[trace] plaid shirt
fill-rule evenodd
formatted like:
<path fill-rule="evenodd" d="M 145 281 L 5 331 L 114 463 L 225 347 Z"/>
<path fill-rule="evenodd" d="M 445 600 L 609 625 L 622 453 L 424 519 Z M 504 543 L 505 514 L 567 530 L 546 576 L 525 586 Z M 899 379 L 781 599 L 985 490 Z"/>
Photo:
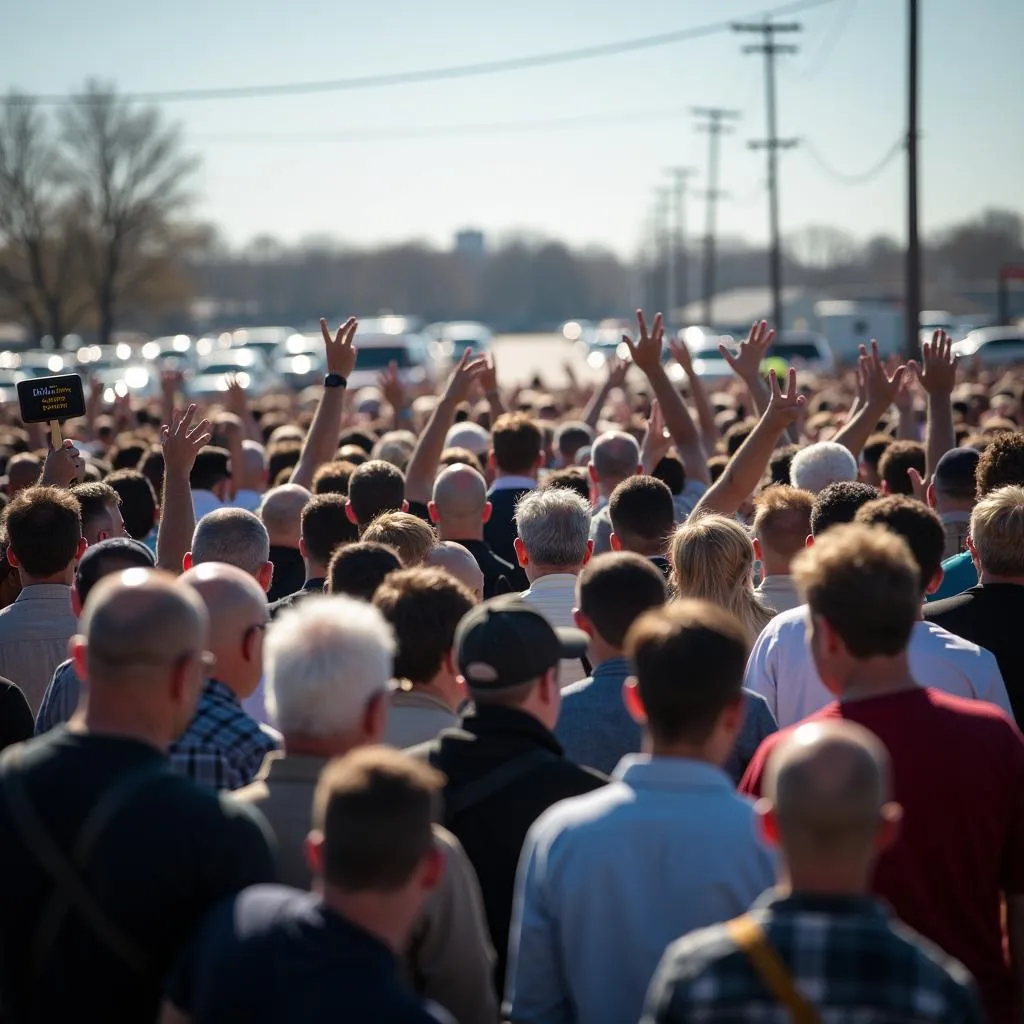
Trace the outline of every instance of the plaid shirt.
<path fill-rule="evenodd" d="M 985 1021 L 967 970 L 889 915 L 882 903 L 869 897 L 796 895 L 783 898 L 770 891 L 755 903 L 751 913 L 788 969 L 799 992 L 817 1008 L 822 1024 L 888 1024 L 935 1021 L 962 1024 Z M 641 1024 L 679 1024 L 684 1021 L 705 1024 L 789 1024 L 791 1017 L 766 988 L 746 954 L 738 948 L 721 924 L 690 933 L 669 947 L 652 982 Z"/>
<path fill-rule="evenodd" d="M 187 730 L 170 748 L 170 758 L 173 771 L 219 790 L 233 790 L 249 784 L 257 776 L 266 754 L 277 749 L 278 745 L 242 707 L 236 695 L 222 682 L 210 679 L 206 683 L 195 714 Z"/>

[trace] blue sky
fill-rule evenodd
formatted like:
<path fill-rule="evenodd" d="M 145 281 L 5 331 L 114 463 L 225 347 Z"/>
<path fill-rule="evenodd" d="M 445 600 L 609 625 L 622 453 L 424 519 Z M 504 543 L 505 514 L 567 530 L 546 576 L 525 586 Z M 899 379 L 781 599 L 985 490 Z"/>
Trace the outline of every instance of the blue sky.
<path fill-rule="evenodd" d="M 767 235 L 763 156 L 747 150 L 746 140 L 764 133 L 763 65 L 759 57 L 740 55 L 743 39 L 728 34 L 566 65 L 461 80 L 307 96 L 167 104 L 166 113 L 183 124 L 189 145 L 202 154 L 199 213 L 217 223 L 232 244 L 266 231 L 287 241 L 323 232 L 356 244 L 419 237 L 445 245 L 458 226 L 476 225 L 493 234 L 519 229 L 635 252 L 666 166 L 694 165 L 702 188 L 707 146 L 686 111 L 690 105 L 723 105 L 743 110 L 737 133 L 722 143 L 722 185 L 734 198 L 721 206 L 721 230 L 759 240 Z M 333 0 L 31 0 L 0 0 L 0 86 L 47 93 L 70 91 L 95 74 L 131 91 L 319 80 L 477 62 L 628 39 L 751 14 L 772 5 L 770 0 L 524 0 L 511 5 L 489 0 L 390 0 L 386 4 Z M 938 228 L 991 206 L 1024 207 L 1020 185 L 1024 171 L 1024 60 L 1024 3 L 1019 0 L 922 0 L 922 218 L 925 229 Z M 799 54 L 779 61 L 780 130 L 809 139 L 816 153 L 834 168 L 856 174 L 875 164 L 904 130 L 905 6 L 904 0 L 840 0 L 804 14 Z M 806 152 L 783 156 L 782 229 L 829 222 L 863 236 L 880 231 L 902 236 L 904 188 L 902 157 L 868 185 L 848 187 L 825 175 Z M 580 115 L 621 115 L 621 120 L 566 129 L 409 138 L 411 132 L 438 126 L 571 118 Z M 308 137 L 383 131 L 396 137 L 312 142 Z M 687 209 L 692 226 L 703 224 L 703 205 L 694 199 Z M 637 116 L 676 110 L 673 116 Z"/>

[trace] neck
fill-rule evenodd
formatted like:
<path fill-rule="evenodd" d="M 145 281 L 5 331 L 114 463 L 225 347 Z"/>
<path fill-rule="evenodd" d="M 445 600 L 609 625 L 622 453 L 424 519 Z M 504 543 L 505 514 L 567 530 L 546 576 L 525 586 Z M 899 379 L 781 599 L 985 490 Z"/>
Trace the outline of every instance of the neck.
<path fill-rule="evenodd" d="M 790 576 L 790 564 L 789 560 L 782 559 L 777 561 L 767 557 L 762 562 L 762 568 L 763 578 L 786 576 Z"/>
<path fill-rule="evenodd" d="M 525 571 L 528 581 L 531 583 L 543 577 L 554 575 L 569 575 L 576 576 L 580 573 L 581 566 L 542 566 L 531 562 L 525 567 Z"/>
<path fill-rule="evenodd" d="M 840 689 L 840 700 L 845 701 L 876 697 L 919 688 L 910 671 L 908 654 L 904 651 L 893 657 L 877 657 L 855 662 L 848 675 L 842 682 Z"/>
<path fill-rule="evenodd" d="M 944 496 L 937 493 L 936 498 L 935 510 L 937 514 L 941 515 L 953 512 L 958 512 L 969 513 L 973 510 L 974 500 L 960 500 Z"/>
<path fill-rule="evenodd" d="M 349 892 L 338 889 L 326 882 L 321 882 L 322 899 L 330 909 L 380 940 L 396 954 L 400 954 L 406 943 L 411 922 L 411 917 L 406 906 L 393 895 L 373 892 Z"/>
<path fill-rule="evenodd" d="M 992 573 L 983 569 L 979 576 L 979 581 L 982 585 L 991 584 L 1005 584 L 1024 585 L 1024 576 L 1006 576 Z"/>
<path fill-rule="evenodd" d="M 162 716 L 151 713 L 145 706 L 139 707 L 123 700 L 124 694 L 119 692 L 113 701 L 96 700 L 95 686 L 82 715 L 70 723 L 69 728 L 90 734 L 132 739 L 149 744 L 163 753 L 167 752 L 174 738 L 168 732 L 166 720 Z"/>
<path fill-rule="evenodd" d="M 456 711 L 462 700 L 462 693 L 456 681 L 453 677 L 442 670 L 434 679 L 429 682 L 421 684 L 413 684 L 414 691 L 431 695 L 445 704 L 452 712 Z"/>
<path fill-rule="evenodd" d="M 864 895 L 871 891 L 871 877 L 873 865 L 869 859 L 859 863 L 816 863 L 812 858 L 808 858 L 808 863 L 803 864 L 784 859 L 779 868 L 779 880 L 777 888 L 780 894 L 786 896 L 796 893 L 819 895 Z"/>
<path fill-rule="evenodd" d="M 248 681 L 236 677 L 226 657 L 222 659 L 214 647 L 213 652 L 218 659 L 216 673 L 212 678 L 226 686 L 238 699 L 242 700 L 250 696 L 258 682 L 254 685 L 250 685 Z"/>
<path fill-rule="evenodd" d="M 477 517 L 462 519 L 446 517 L 439 518 L 437 525 L 438 537 L 439 541 L 457 541 L 464 540 L 479 541 L 483 539 L 484 524 L 481 518 Z"/>
<path fill-rule="evenodd" d="M 39 585 L 62 585 L 70 587 L 72 585 L 74 576 L 74 565 L 52 576 L 46 577 L 34 577 L 30 576 L 19 567 L 19 577 L 23 588 Z"/>
<path fill-rule="evenodd" d="M 596 667 L 608 661 L 625 657 L 624 650 L 616 647 L 606 641 L 595 633 L 590 635 L 588 645 L 588 652 L 590 656 L 590 660 Z"/>
<path fill-rule="evenodd" d="M 670 742 L 662 741 L 652 737 L 648 734 L 644 744 L 652 757 L 694 760 L 719 766 L 719 759 L 711 749 L 709 744 L 694 744 L 683 741 Z"/>
<path fill-rule="evenodd" d="M 537 470 L 533 469 L 525 471 L 509 472 L 503 470 L 499 467 L 495 467 L 494 479 L 501 479 L 509 477 L 519 477 L 528 478 L 534 481 L 537 481 Z"/>
<path fill-rule="evenodd" d="M 327 571 L 326 567 L 319 563 L 306 559 L 304 563 L 305 569 L 306 582 L 315 579 L 326 579 Z"/>
<path fill-rule="evenodd" d="M 270 546 L 275 547 L 293 549 L 297 550 L 299 545 L 298 537 L 270 534 Z"/>

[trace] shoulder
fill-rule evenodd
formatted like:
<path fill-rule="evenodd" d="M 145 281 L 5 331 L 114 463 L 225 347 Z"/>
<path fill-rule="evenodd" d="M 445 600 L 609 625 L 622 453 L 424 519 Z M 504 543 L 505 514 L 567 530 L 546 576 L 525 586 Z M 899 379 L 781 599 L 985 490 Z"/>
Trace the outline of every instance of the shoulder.
<path fill-rule="evenodd" d="M 613 780 L 596 790 L 561 800 L 545 810 L 530 829 L 532 844 L 550 849 L 559 844 L 580 841 L 580 837 L 602 829 L 607 819 L 620 807 L 633 802 L 633 791 L 624 783 Z"/>
<path fill-rule="evenodd" d="M 747 716 L 757 722 L 770 723 L 774 730 L 776 723 L 766 698 L 762 695 L 743 686 L 743 695 L 746 701 Z"/>
<path fill-rule="evenodd" d="M 940 657 L 946 662 L 958 665 L 966 672 L 986 670 L 993 670 L 997 663 L 994 655 L 987 649 L 950 631 L 935 621 L 923 620 L 915 624 L 910 647 L 911 654 L 928 654 Z"/>
<path fill-rule="evenodd" d="M 585 697 L 592 686 L 594 681 L 592 675 L 568 685 L 561 692 L 562 707 L 560 713 L 564 713 L 566 708 L 579 703 L 581 698 Z"/>
<path fill-rule="evenodd" d="M 931 602 L 925 605 L 924 615 L 927 620 L 932 621 L 940 620 L 946 616 L 952 616 L 959 617 L 963 614 L 976 610 L 981 600 L 983 592 L 972 588 L 959 594 Z"/>
<path fill-rule="evenodd" d="M 907 957 L 915 966 L 915 974 L 920 980 L 919 987 L 944 991 L 953 1002 L 971 1004 L 977 1002 L 972 975 L 962 963 L 944 952 L 941 948 L 897 919 L 891 919 L 889 930 L 894 947 L 901 947 Z"/>
<path fill-rule="evenodd" d="M 665 952 L 652 982 L 652 993 L 665 1006 L 672 999 L 687 1001 L 686 990 L 698 977 L 717 988 L 717 982 L 709 971 L 713 968 L 718 972 L 732 965 L 744 975 L 751 975 L 748 958 L 739 950 L 724 924 L 717 924 L 693 931 L 672 943 Z"/>
<path fill-rule="evenodd" d="M 801 605 L 773 616 L 766 624 L 754 643 L 754 653 L 763 652 L 782 646 L 803 645 L 807 624 L 807 605 Z"/>

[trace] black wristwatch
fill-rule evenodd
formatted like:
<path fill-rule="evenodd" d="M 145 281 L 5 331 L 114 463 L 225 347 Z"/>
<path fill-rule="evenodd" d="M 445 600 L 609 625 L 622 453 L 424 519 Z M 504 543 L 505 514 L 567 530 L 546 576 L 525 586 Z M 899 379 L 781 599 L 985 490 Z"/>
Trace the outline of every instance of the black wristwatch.
<path fill-rule="evenodd" d="M 335 373 L 329 373 L 325 375 L 323 384 L 325 388 L 337 388 L 347 386 L 347 379 L 342 375 Z"/>

